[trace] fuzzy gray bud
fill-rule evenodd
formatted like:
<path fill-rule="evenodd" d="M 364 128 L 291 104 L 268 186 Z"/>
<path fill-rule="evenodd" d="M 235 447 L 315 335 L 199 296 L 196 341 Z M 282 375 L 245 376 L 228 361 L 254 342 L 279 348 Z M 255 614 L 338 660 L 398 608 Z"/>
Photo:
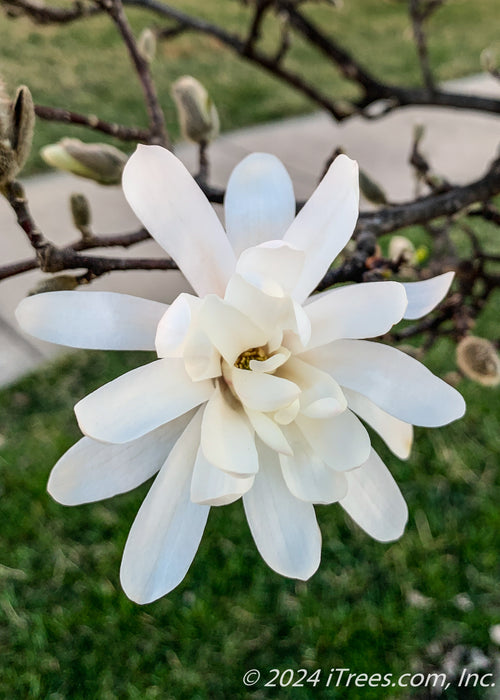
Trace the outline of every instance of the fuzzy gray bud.
<path fill-rule="evenodd" d="M 207 143 L 213 140 L 218 136 L 220 123 L 217 110 L 206 90 L 202 84 L 192 76 L 182 76 L 172 86 L 172 95 L 175 101 L 183 137 L 197 143 Z"/>

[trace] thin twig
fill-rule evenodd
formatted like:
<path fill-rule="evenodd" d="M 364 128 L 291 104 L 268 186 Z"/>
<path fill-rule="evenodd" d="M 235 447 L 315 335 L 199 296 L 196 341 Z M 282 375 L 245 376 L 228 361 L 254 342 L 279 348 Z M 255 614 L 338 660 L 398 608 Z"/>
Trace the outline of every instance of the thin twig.
<path fill-rule="evenodd" d="M 69 110 L 41 105 L 35 105 L 35 112 L 38 117 L 44 120 L 79 125 L 113 136 L 124 141 L 146 142 L 150 142 L 150 134 L 149 130 L 126 126 L 114 123 L 110 123 L 102 120 L 94 115 L 83 115 Z"/>
<path fill-rule="evenodd" d="M 171 143 L 167 131 L 163 112 L 158 99 L 155 86 L 150 70 L 148 61 L 144 58 L 139 50 L 135 39 L 125 14 L 121 0 L 95 0 L 107 12 L 117 27 L 128 51 L 142 87 L 148 112 L 150 124 L 150 143 L 161 145 L 171 149 Z"/>

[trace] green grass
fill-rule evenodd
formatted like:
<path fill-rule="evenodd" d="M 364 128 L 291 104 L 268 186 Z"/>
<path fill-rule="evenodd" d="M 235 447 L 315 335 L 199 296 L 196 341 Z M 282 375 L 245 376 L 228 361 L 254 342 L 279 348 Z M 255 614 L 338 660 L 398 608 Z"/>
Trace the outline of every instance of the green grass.
<path fill-rule="evenodd" d="M 38 27 L 26 19 L 8 20 L 2 16 L 0 24 L 0 72 L 12 92 L 19 83 L 29 84 L 37 102 L 98 115 L 104 119 L 131 125 L 147 123 L 139 83 L 130 70 L 128 57 L 115 29 L 106 18 L 96 17 L 65 27 Z M 212 38 L 188 34 L 161 46 L 152 68 L 172 136 L 179 137 L 170 88 L 171 83 L 182 74 L 192 74 L 205 84 L 219 108 L 223 130 L 306 112 L 316 107 L 313 103 L 255 67 L 235 57 Z M 375 73 L 389 81 L 418 84 L 419 72 L 406 13 L 406 3 L 398 0 L 349 0 L 340 11 L 320 5 L 312 7 L 310 13 L 325 31 L 334 35 Z M 484 47 L 497 40 L 496 12 L 497 0 L 452 0 L 437 12 L 430 25 L 430 57 L 438 79 L 443 80 L 480 71 L 479 54 Z M 321 56 L 298 39 L 294 39 L 286 65 L 312 80 L 331 97 L 353 97 L 354 91 Z M 241 31 L 248 19 L 248 10 L 234 0 L 180 0 L 174 4 L 180 8 L 220 23 L 231 31 Z M 99 133 L 38 120 L 33 155 L 25 173 L 33 172 L 45 167 L 37 154 L 41 147 L 67 134 L 95 141 L 105 140 Z M 161 26 L 161 19 L 130 9 L 129 14 L 136 36 L 144 26 Z M 262 44 L 270 47 L 277 35 L 275 24 L 267 23 Z"/>
<path fill-rule="evenodd" d="M 105 502 L 70 509 L 56 504 L 45 491 L 50 468 L 79 435 L 72 409 L 77 400 L 105 382 L 150 359 L 146 353 L 76 353 L 2 391 L 0 398 L 0 482 L 2 534 L 0 547 L 0 697 L 50 699 L 210 700 L 214 698 L 351 698 L 407 698 L 409 690 L 324 688 L 329 669 L 347 667 L 359 673 L 401 673 L 434 669 L 446 650 L 457 644 L 477 647 L 491 657 L 494 653 L 487 630 L 500 620 L 497 555 L 500 548 L 498 389 L 486 389 L 465 380 L 458 386 L 469 404 L 466 419 L 439 430 L 418 429 L 411 459 L 401 463 L 375 438 L 375 446 L 390 467 L 409 504 L 410 520 L 403 539 L 387 546 L 371 541 L 335 506 L 316 508 L 323 535 L 323 558 L 319 571 L 307 584 L 280 578 L 262 562 L 252 541 L 240 503 L 212 510 L 199 552 L 184 582 L 169 596 L 144 608 L 129 602 L 119 587 L 119 564 L 127 533 L 148 486 Z M 98 114 L 127 124 L 146 123 L 138 86 L 128 75 L 127 59 L 112 29 L 101 17 L 73 27 L 40 29 L 23 20 L 7 21 L 0 19 L 0 70 L 12 88 L 25 81 L 39 102 Z M 213 41 L 186 36 L 162 48 L 154 68 L 167 118 L 176 135 L 169 84 L 182 73 L 191 73 L 204 81 L 217 102 L 225 129 L 310 110 L 310 103 L 248 65 L 235 61 Z M 377 72 L 391 80 L 418 82 L 418 72 L 402 3 L 395 0 L 347 0 L 341 13 L 315 7 L 313 13 L 332 22 L 324 25 Z M 431 58 L 441 80 L 479 71 L 479 50 L 495 39 L 497 0 L 454 0 L 436 14 L 431 33 Z M 290 57 L 290 66 L 303 68 L 333 95 L 350 95 L 348 86 L 298 42 Z M 264 688 L 269 668 L 324 670 L 318 687 Z M 203 3 L 185 0 L 177 5 L 220 17 L 229 28 L 236 29 L 244 12 L 236 2 Z M 474 329 L 477 334 L 496 339 L 500 331 L 500 299 L 497 293 Z M 454 368 L 454 345 L 442 340 L 425 361 L 440 377 Z M 89 132 L 38 122 L 35 150 L 67 132 L 91 140 Z M 264 680 L 246 692 L 240 679 L 248 668 L 261 669 Z M 461 592 L 469 595 L 473 608 L 461 611 L 453 600 Z M 429 244 L 426 234 L 416 228 L 410 234 L 418 245 Z M 416 591 L 428 599 L 425 608 L 408 602 Z M 138 12 L 131 12 L 135 32 L 147 23 Z M 465 700 L 464 692 L 450 687 L 446 699 Z M 491 240 L 494 232 L 487 223 L 477 233 Z M 456 232 L 457 243 L 464 252 L 467 242 Z M 41 165 L 33 158 L 30 173 Z M 467 697 L 485 698 L 479 690 Z"/>

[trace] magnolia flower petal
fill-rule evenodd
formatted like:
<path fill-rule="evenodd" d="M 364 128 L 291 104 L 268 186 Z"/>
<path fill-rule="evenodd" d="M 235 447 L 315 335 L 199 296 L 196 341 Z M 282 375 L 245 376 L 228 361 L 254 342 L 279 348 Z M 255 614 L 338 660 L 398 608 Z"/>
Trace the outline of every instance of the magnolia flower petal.
<path fill-rule="evenodd" d="M 123 174 L 123 189 L 128 202 L 134 212 L 154 238 L 177 263 L 185 276 L 200 297 L 209 293 L 224 294 L 224 290 L 235 265 L 234 253 L 214 210 L 183 164 L 169 151 L 159 146 L 139 146 L 125 166 Z"/>
<path fill-rule="evenodd" d="M 350 409 L 354 412 L 376 431 L 383 439 L 394 454 L 402 459 L 408 459 L 411 450 L 413 439 L 413 426 L 394 417 L 384 411 L 363 395 L 357 392 L 344 388 L 344 393 Z"/>
<path fill-rule="evenodd" d="M 83 438 L 70 448 L 59 460 L 51 471 L 47 489 L 53 498 L 64 505 L 76 505 L 101 500 L 130 490 L 141 484 L 155 474 L 161 467 L 179 436 L 193 416 L 193 412 L 189 412 L 134 441 L 123 444 L 113 444 L 98 442 L 87 437 Z"/>
<path fill-rule="evenodd" d="M 359 199 L 358 170 L 357 163 L 342 154 L 337 157 L 309 200 L 299 213 L 284 236 L 283 240 L 306 253 L 306 260 L 300 276 L 294 285 L 293 296 L 299 302 L 304 301 L 322 278 L 337 255 L 344 247 L 352 235 L 358 215 Z"/>
<path fill-rule="evenodd" d="M 347 494 L 347 481 L 345 475 L 332 469 L 317 456 L 298 428 L 292 425 L 287 430 L 287 436 L 293 450 L 293 455 L 280 454 L 280 462 L 284 479 L 292 494 L 302 500 L 313 503 L 322 504 L 329 504 L 338 501 Z"/>
<path fill-rule="evenodd" d="M 414 320 L 422 317 L 434 309 L 442 300 L 448 292 L 454 277 L 455 272 L 451 271 L 423 281 L 404 283 L 408 299 L 408 306 L 404 318 Z"/>
<path fill-rule="evenodd" d="M 292 181 L 281 161 L 273 155 L 262 153 L 252 153 L 242 160 L 234 169 L 229 179 L 224 202 L 226 230 L 234 250 L 237 255 L 247 248 L 272 239 L 281 239 L 295 217 L 295 199 Z"/>
<path fill-rule="evenodd" d="M 276 422 L 264 413 L 250 409 L 245 407 L 245 411 L 255 432 L 264 444 L 277 452 L 289 455 L 293 454 L 292 450 L 284 435 L 282 430 Z"/>
<path fill-rule="evenodd" d="M 177 442 L 155 480 L 134 521 L 125 546 L 120 573 L 122 587 L 130 599 L 141 604 L 149 603 L 168 593 L 183 580 L 198 548 L 205 526 L 209 510 L 208 506 L 193 503 L 190 498 L 191 477 L 199 444 L 201 415 L 199 410 Z"/>
<path fill-rule="evenodd" d="M 274 375 L 231 367 L 230 379 L 235 392 L 245 407 L 254 410 L 266 412 L 274 411 L 287 406 L 297 399 L 300 393 L 299 387 L 291 381 Z"/>
<path fill-rule="evenodd" d="M 158 323 L 156 331 L 155 346 L 157 353 L 160 358 L 165 357 L 182 357 L 186 338 L 193 320 L 200 308 L 202 302 L 198 297 L 185 293 L 181 293 L 168 308 Z"/>
<path fill-rule="evenodd" d="M 340 501 L 341 505 L 355 522 L 373 538 L 382 542 L 386 542 L 398 539 L 403 534 L 408 518 L 408 510 L 404 499 L 394 479 L 376 452 L 372 451 L 369 458 L 361 467 L 345 474 L 348 484 L 347 495 Z"/>
<path fill-rule="evenodd" d="M 201 447 L 205 457 L 211 464 L 222 470 L 243 476 L 249 476 L 258 472 L 258 459 L 253 430 L 243 411 L 233 409 L 222 393 L 218 384 L 204 410 L 201 432 Z"/>
<path fill-rule="evenodd" d="M 378 343 L 361 340 L 341 340 L 305 353 L 301 357 L 330 373 L 342 386 L 364 395 L 389 414 L 405 422 L 426 427 L 434 427 L 446 424 L 463 416 L 465 409 L 464 399 L 455 389 L 432 374 L 423 364 L 395 348 Z"/>
<path fill-rule="evenodd" d="M 355 284 L 333 289 L 316 300 L 314 299 L 304 308 L 311 322 L 312 332 L 307 348 L 313 348 L 341 338 L 366 338 L 379 336 L 389 331 L 391 327 L 402 319 L 407 305 L 407 300 L 404 286 L 398 282 L 388 281 Z"/>
<path fill-rule="evenodd" d="M 30 334 L 45 341 L 78 348 L 116 350 L 154 350 L 156 327 L 168 307 L 161 303 L 129 295 L 110 292 L 57 291 L 33 295 L 22 300 L 16 311 L 16 317 L 21 327 Z"/>
<path fill-rule="evenodd" d="M 132 441 L 179 416 L 209 399 L 213 391 L 213 383 L 209 380 L 193 383 L 187 375 L 181 359 L 161 359 L 126 373 L 93 392 L 75 405 L 75 413 L 82 432 L 90 437 L 104 442 L 123 443 Z"/>
<path fill-rule="evenodd" d="M 249 349 L 265 345 L 267 338 L 265 332 L 254 324 L 250 319 L 226 302 L 214 295 L 209 295 L 204 299 L 202 308 L 200 312 L 200 321 L 203 330 L 229 365 L 233 365 L 241 353 Z"/>
<path fill-rule="evenodd" d="M 274 296 L 281 297 L 291 292 L 304 266 L 305 258 L 304 252 L 291 245 L 280 240 L 270 240 L 255 247 L 244 250 L 236 263 L 236 272 L 247 281 L 265 293 Z"/>
<path fill-rule="evenodd" d="M 300 410 L 300 402 L 299 397 L 289 404 L 284 406 L 276 411 L 273 415 L 274 420 L 281 425 L 288 425 L 294 421 L 298 414 Z"/>
<path fill-rule="evenodd" d="M 194 323 L 188 332 L 183 345 L 183 357 L 185 369 L 192 381 L 197 382 L 201 380 L 218 377 L 222 374 L 221 361 L 221 357 L 218 351 L 204 330 L 201 323 Z"/>
<path fill-rule="evenodd" d="M 289 301 L 287 297 L 270 296 L 246 280 L 240 274 L 234 274 L 228 284 L 224 299 L 233 307 L 237 309 L 256 325 L 268 334 L 273 332 L 277 326 L 282 327 L 288 311 Z"/>
<path fill-rule="evenodd" d="M 368 433 L 357 417 L 347 408 L 344 412 L 332 418 L 324 419 L 314 419 L 301 415 L 297 417 L 296 422 L 301 431 L 317 455 L 332 468 L 338 471 L 350 470 L 364 463 L 370 454 L 370 441 Z"/>
<path fill-rule="evenodd" d="M 321 552 L 321 534 L 317 524 L 313 505 L 294 497 L 284 482 L 276 453 L 270 450 L 262 443 L 258 444 L 260 467 L 252 488 L 243 496 L 245 512 L 253 538 L 262 557 L 273 570 L 282 575 L 303 580 L 307 580 L 319 567 Z"/>
<path fill-rule="evenodd" d="M 191 486 L 191 500 L 196 503 L 214 506 L 226 505 L 233 502 L 238 499 L 253 486 L 254 477 L 242 478 L 226 472 L 211 464 L 205 457 L 200 447 L 197 455 L 193 472 Z"/>
<path fill-rule="evenodd" d="M 281 375 L 298 385 L 301 389 L 300 400 L 300 410 L 303 414 L 312 418 L 324 418 L 336 415 L 345 410 L 347 406 L 347 401 L 338 383 L 327 373 L 295 357 L 291 357 L 281 371 Z"/>

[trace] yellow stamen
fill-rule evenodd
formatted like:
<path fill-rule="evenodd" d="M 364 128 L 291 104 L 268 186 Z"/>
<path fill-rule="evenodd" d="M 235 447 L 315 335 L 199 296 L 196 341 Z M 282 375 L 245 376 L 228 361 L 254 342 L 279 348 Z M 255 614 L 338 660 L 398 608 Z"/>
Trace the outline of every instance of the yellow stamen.
<path fill-rule="evenodd" d="M 241 353 L 234 363 L 235 367 L 242 369 L 249 370 L 250 368 L 250 360 L 264 361 L 268 359 L 268 355 L 263 347 L 254 347 L 256 348 L 251 348 Z"/>

